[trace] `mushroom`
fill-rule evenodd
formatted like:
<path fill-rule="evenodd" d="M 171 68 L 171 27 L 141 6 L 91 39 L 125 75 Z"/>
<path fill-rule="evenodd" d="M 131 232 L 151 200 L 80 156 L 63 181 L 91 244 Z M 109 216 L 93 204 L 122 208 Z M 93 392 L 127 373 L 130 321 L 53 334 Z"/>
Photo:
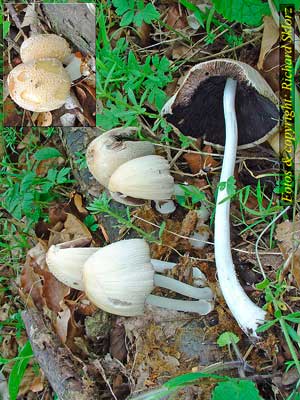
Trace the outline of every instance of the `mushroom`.
<path fill-rule="evenodd" d="M 51 246 L 47 252 L 46 259 L 49 269 L 58 280 L 75 289 L 84 290 L 91 301 L 97 306 L 105 311 L 119 315 L 130 316 L 143 314 L 145 302 L 157 306 L 180 311 L 196 312 L 202 315 L 206 314 L 212 310 L 213 292 L 206 284 L 202 277 L 200 288 L 191 286 L 171 278 L 163 276 L 154 271 L 161 272 L 172 268 L 177 264 L 150 259 L 150 250 L 148 244 L 142 239 L 130 239 L 120 241 L 109 245 L 103 248 L 92 248 L 76 247 L 78 240 Z M 165 288 L 189 297 L 197 299 L 193 301 L 172 299 L 150 295 L 155 286 Z"/>
<path fill-rule="evenodd" d="M 146 156 L 133 159 L 121 165 L 112 175 L 109 181 L 108 188 L 111 192 L 118 193 L 130 197 L 149 200 L 169 200 L 174 193 L 174 180 L 170 173 L 170 169 L 168 161 L 161 156 L 153 155 Z"/>
<path fill-rule="evenodd" d="M 197 138 L 203 138 L 205 143 L 217 147 L 223 147 L 225 143 L 225 122 L 223 117 L 223 105 L 222 100 L 226 79 L 230 77 L 238 82 L 235 106 L 237 115 L 237 122 L 240 134 L 238 138 L 238 149 L 245 149 L 261 144 L 277 132 L 279 128 L 279 122 L 278 99 L 268 84 L 256 70 L 243 62 L 227 59 L 218 59 L 195 65 L 189 72 L 178 90 L 168 101 L 163 108 L 162 113 L 170 123 L 181 132 L 186 135 Z"/>
<path fill-rule="evenodd" d="M 276 133 L 279 126 L 279 116 L 276 97 L 272 90 L 256 70 L 246 64 L 232 60 L 224 59 L 218 59 L 193 66 L 178 91 L 167 103 L 163 109 L 163 113 L 170 122 L 183 133 L 195 137 L 203 137 L 205 142 L 215 146 L 225 146 L 224 156 L 220 182 L 225 183 L 233 175 L 237 148 L 247 148 L 263 142 Z M 251 301 L 244 291 L 237 278 L 234 265 L 232 259 L 230 243 L 230 203 L 226 186 L 221 190 L 219 188 L 216 203 L 215 226 L 215 256 L 218 278 L 223 295 L 230 310 L 243 331 L 247 334 L 256 337 L 256 328 L 264 321 L 266 312 Z"/>
<path fill-rule="evenodd" d="M 68 286 L 78 290 L 84 290 L 82 272 L 85 261 L 98 250 L 98 248 L 92 247 L 78 247 L 78 245 L 83 246 L 91 241 L 85 241 L 81 239 L 76 239 L 71 241 L 50 246 L 50 247 L 46 255 L 46 262 L 51 273 L 61 282 Z"/>
<path fill-rule="evenodd" d="M 70 79 L 61 62 L 55 59 L 46 58 L 18 65 L 12 70 L 8 76 L 8 87 L 11 98 L 21 107 L 27 110 L 38 112 L 42 112 L 54 110 L 60 108 L 65 102 L 69 94 L 71 84 Z"/>
<path fill-rule="evenodd" d="M 101 135 L 89 144 L 86 157 L 88 167 L 93 175 L 102 185 L 110 190 L 111 195 L 115 200 L 127 205 L 139 205 L 144 204 L 139 200 L 169 200 L 174 191 L 174 180 L 170 174 L 168 162 L 162 157 L 155 155 L 154 146 L 152 143 L 145 141 L 137 141 L 129 140 L 131 136 L 137 132 L 137 128 L 131 127 L 126 128 L 115 128 Z"/>
<path fill-rule="evenodd" d="M 89 299 L 97 306 L 107 312 L 114 314 L 125 316 L 130 316 L 141 315 L 144 311 L 144 307 L 145 303 L 160 307 L 174 310 L 198 313 L 202 315 L 209 313 L 212 309 L 213 293 L 209 287 L 201 288 L 191 286 L 173 279 L 155 273 L 155 269 L 150 258 L 150 250 L 148 245 L 144 239 L 129 239 L 113 243 L 99 250 L 87 259 L 84 265 L 83 272 L 83 276 L 85 291 Z M 193 301 L 172 299 L 153 295 L 150 294 L 156 285 L 198 300 Z"/>
<path fill-rule="evenodd" d="M 138 129 L 134 127 L 122 127 L 110 130 L 102 134 L 92 141 L 87 148 L 86 157 L 88 168 L 92 174 L 100 184 L 107 188 L 112 175 L 119 166 L 128 161 L 143 156 L 156 154 L 152 143 L 145 141 L 134 141 L 129 139 L 137 133 Z"/>
<path fill-rule="evenodd" d="M 39 34 L 31 37 L 25 40 L 22 44 L 20 48 L 20 55 L 23 63 L 26 63 L 46 58 L 53 58 L 61 61 L 62 63 L 66 61 L 69 56 L 71 55 L 71 51 L 69 45 L 65 39 L 57 35 L 53 34 Z"/>

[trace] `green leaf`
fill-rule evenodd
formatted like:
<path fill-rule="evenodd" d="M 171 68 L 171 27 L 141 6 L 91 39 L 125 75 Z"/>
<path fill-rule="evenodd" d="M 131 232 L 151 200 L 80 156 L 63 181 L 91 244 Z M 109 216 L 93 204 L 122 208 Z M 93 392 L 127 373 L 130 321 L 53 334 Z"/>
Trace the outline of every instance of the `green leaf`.
<path fill-rule="evenodd" d="M 18 359 L 11 370 L 8 382 L 8 387 L 10 398 L 10 400 L 16 400 L 18 395 L 19 387 L 25 372 L 27 366 L 29 362 L 33 355 L 33 354 L 29 340 L 26 343 L 20 351 L 18 355 Z"/>
<path fill-rule="evenodd" d="M 167 222 L 163 221 L 160 226 L 159 233 L 159 239 L 162 239 L 162 236 L 164 231 L 166 227 L 166 223 Z"/>
<path fill-rule="evenodd" d="M 3 38 L 5 38 L 9 32 L 10 28 L 10 21 L 4 21 L 3 24 Z"/>
<path fill-rule="evenodd" d="M 294 328 L 293 328 L 288 324 L 286 323 L 285 325 L 289 335 L 296 343 L 300 344 L 300 337 L 297 333 Z"/>
<path fill-rule="evenodd" d="M 127 0 L 113 0 L 112 2 L 114 7 L 116 8 L 116 13 L 118 16 L 122 16 L 129 8 L 129 4 Z"/>
<path fill-rule="evenodd" d="M 264 279 L 263 281 L 255 285 L 256 289 L 260 290 L 264 290 L 265 288 L 269 286 L 270 282 L 268 279 Z"/>
<path fill-rule="evenodd" d="M 225 347 L 223 346 L 229 345 L 233 343 L 238 343 L 240 339 L 239 338 L 239 337 L 232 332 L 228 331 L 223 333 L 218 337 L 217 344 L 221 347 Z"/>
<path fill-rule="evenodd" d="M 197 381 L 200 379 L 206 378 L 210 378 L 218 380 L 227 380 L 231 379 L 227 377 L 214 374 L 196 372 L 194 373 L 189 373 L 177 376 L 164 383 L 163 387 L 165 387 L 169 389 L 172 389 L 177 387 L 184 386 Z"/>
<path fill-rule="evenodd" d="M 274 320 L 269 321 L 262 325 L 257 328 L 256 331 L 257 333 L 261 333 L 267 330 L 273 326 L 277 321 L 276 319 Z"/>
<path fill-rule="evenodd" d="M 187 0 L 179 0 L 182 5 L 186 8 L 194 13 L 194 15 L 201 27 L 204 27 L 204 22 L 202 16 L 202 14 L 200 10 L 196 5 L 192 3 Z"/>
<path fill-rule="evenodd" d="M 40 161 L 53 158 L 61 157 L 63 155 L 55 148 L 50 147 L 46 147 L 44 148 L 39 150 L 34 154 L 34 158 L 39 161 Z"/>
<path fill-rule="evenodd" d="M 139 27 L 141 26 L 143 22 L 150 24 L 153 20 L 157 20 L 158 19 L 160 15 L 159 13 L 153 5 L 152 3 L 148 3 L 145 7 L 136 14 L 134 20 L 135 24 Z"/>
<path fill-rule="evenodd" d="M 253 382 L 248 380 L 242 380 L 238 381 L 234 380 L 229 380 L 231 381 L 217 383 L 218 384 L 214 390 L 212 396 L 212 400 L 223 400 L 227 399 L 234 400 L 264 400 L 259 394 L 258 390 Z"/>
<path fill-rule="evenodd" d="M 261 24 L 263 16 L 270 15 L 270 10 L 267 2 L 264 3 L 260 0 L 213 0 L 213 4 L 215 5 L 216 11 L 220 14 L 226 19 L 231 22 L 238 22 L 253 26 L 257 26 Z"/>
<path fill-rule="evenodd" d="M 129 25 L 133 22 L 134 18 L 134 11 L 130 10 L 126 12 L 123 16 L 120 22 L 120 26 L 127 26 Z"/>

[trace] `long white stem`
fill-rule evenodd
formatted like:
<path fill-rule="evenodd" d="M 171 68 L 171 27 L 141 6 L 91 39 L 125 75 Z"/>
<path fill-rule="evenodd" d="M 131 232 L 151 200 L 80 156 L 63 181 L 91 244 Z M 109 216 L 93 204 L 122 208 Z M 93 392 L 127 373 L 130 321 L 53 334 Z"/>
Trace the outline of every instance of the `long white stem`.
<path fill-rule="evenodd" d="M 224 200 L 229 195 L 226 187 L 222 190 L 218 189 L 215 218 L 215 237 L 214 241 L 215 247 L 215 258 L 219 283 L 226 302 L 231 312 L 241 328 L 247 335 L 256 337 L 256 330 L 259 324 L 263 323 L 266 312 L 254 304 L 245 293 L 237 278 L 234 264 L 232 259 L 230 241 L 230 199 Z M 220 182 L 226 182 L 234 173 L 234 168 L 236 156 L 238 132 L 235 108 L 235 98 L 237 82 L 228 77 L 225 87 L 223 100 L 226 134 L 225 149 Z"/>
<path fill-rule="evenodd" d="M 197 299 L 202 299 L 211 301 L 213 298 L 213 294 L 212 290 L 208 287 L 203 288 L 195 287 L 171 278 L 158 274 L 154 274 L 154 285 L 160 287 L 165 288 L 185 296 Z"/>
<path fill-rule="evenodd" d="M 173 299 L 158 296 L 149 294 L 146 299 L 146 303 L 152 305 L 172 310 L 197 313 L 201 315 L 205 315 L 212 311 L 213 307 L 212 303 L 205 300 L 190 301 Z"/>

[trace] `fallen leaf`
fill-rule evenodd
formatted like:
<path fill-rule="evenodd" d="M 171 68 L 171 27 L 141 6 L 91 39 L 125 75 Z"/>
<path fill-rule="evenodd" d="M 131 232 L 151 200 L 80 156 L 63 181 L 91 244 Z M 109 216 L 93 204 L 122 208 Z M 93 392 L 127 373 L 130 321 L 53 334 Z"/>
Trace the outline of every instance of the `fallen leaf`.
<path fill-rule="evenodd" d="M 42 293 L 44 298 L 46 302 L 47 307 L 51 310 L 58 313 L 63 307 L 64 299 L 70 292 L 70 288 L 65 285 L 56 279 L 54 275 L 50 272 L 46 270 L 43 270 L 39 268 L 35 268 L 35 272 L 39 274 L 39 275 L 43 277 L 43 286 Z"/>
<path fill-rule="evenodd" d="M 215 160 L 211 155 L 207 154 L 185 153 L 184 158 L 187 162 L 193 174 L 196 174 L 202 171 L 208 172 L 210 169 L 214 168 L 219 165 L 219 161 Z M 207 145 L 203 147 L 203 152 L 208 153 L 212 153 L 212 147 Z"/>
<path fill-rule="evenodd" d="M 276 238 L 278 241 L 278 245 L 282 253 L 285 260 L 287 260 L 291 253 L 294 252 L 293 259 L 290 264 L 291 268 L 291 272 L 295 278 L 295 279 L 299 288 L 300 286 L 300 225 L 299 214 L 294 222 L 288 220 L 283 222 L 277 226 L 276 231 Z"/>
<path fill-rule="evenodd" d="M 81 194 L 77 193 L 75 193 L 73 197 L 74 204 L 79 213 L 86 215 L 89 213 L 83 205 L 83 198 Z"/>
<path fill-rule="evenodd" d="M 277 41 L 279 37 L 279 29 L 274 20 L 271 16 L 264 16 L 263 21 L 264 19 L 264 29 L 263 34 L 260 51 L 259 59 L 257 65 L 258 69 L 262 70 L 264 62 L 266 56 L 273 46 Z"/>
<path fill-rule="evenodd" d="M 51 112 L 47 111 L 49 112 L 43 112 L 39 113 L 39 114 L 36 121 L 37 122 L 37 126 L 42 126 L 44 127 L 51 126 L 52 122 L 52 116 Z"/>
<path fill-rule="evenodd" d="M 187 21 L 186 16 L 183 12 L 183 8 L 179 9 L 178 5 L 173 4 L 175 5 L 168 6 L 167 19 L 166 23 L 173 28 L 178 29 L 182 29 L 186 27 L 187 25 Z"/>
<path fill-rule="evenodd" d="M 67 240 L 71 240 L 79 238 L 84 238 L 91 239 L 92 241 L 92 236 L 89 230 L 84 223 L 80 221 L 77 217 L 72 214 L 67 213 L 67 218 L 64 224 L 64 228 L 62 232 L 63 233 L 70 238 Z"/>
<path fill-rule="evenodd" d="M 279 77 L 280 71 L 280 66 L 279 57 L 280 53 L 279 46 L 276 46 L 278 47 L 272 49 L 266 56 L 264 60 L 263 69 L 260 71 L 262 75 L 275 93 L 279 93 L 280 87 L 280 81 Z"/>

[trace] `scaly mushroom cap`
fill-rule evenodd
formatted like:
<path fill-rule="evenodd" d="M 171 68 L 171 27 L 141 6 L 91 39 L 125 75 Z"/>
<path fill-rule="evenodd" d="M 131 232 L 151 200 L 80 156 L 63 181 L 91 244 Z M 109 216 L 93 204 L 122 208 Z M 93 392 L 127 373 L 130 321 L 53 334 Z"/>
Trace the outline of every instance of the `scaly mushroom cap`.
<path fill-rule="evenodd" d="M 113 243 L 100 249 L 88 259 L 84 265 L 83 275 L 85 291 L 90 301 L 98 307 L 107 312 L 123 316 L 132 316 L 139 315 L 143 313 L 146 297 L 152 292 L 154 285 L 154 270 L 150 261 L 150 252 L 148 244 L 142 239 L 130 239 Z"/>
<path fill-rule="evenodd" d="M 191 68 L 179 89 L 164 106 L 162 113 L 166 118 L 170 122 L 185 135 L 195 137 L 202 137 L 206 143 L 216 146 L 225 146 L 225 124 L 223 108 L 223 95 L 226 79 L 230 77 L 238 81 L 236 100 L 235 104 L 239 134 L 238 143 L 239 148 L 248 148 L 263 142 L 278 131 L 279 121 L 278 99 L 268 84 L 256 70 L 243 62 L 227 59 L 218 59 L 198 64 Z"/>
<path fill-rule="evenodd" d="M 54 110 L 60 108 L 65 102 L 69 95 L 71 82 L 70 79 L 61 62 L 55 59 L 51 59 L 47 58 L 27 63 L 20 64 L 13 69 L 8 76 L 8 87 L 11 98 L 21 107 L 28 110 L 36 112 L 42 112 Z"/>
<path fill-rule="evenodd" d="M 170 174 L 170 167 L 168 161 L 161 156 L 153 155 L 149 155 L 131 160 L 123 164 L 114 172 L 109 181 L 108 189 L 112 192 L 116 192 L 128 196 L 135 198 L 149 200 L 169 200 L 174 193 L 174 179 Z"/>
<path fill-rule="evenodd" d="M 61 282 L 68 286 L 78 290 L 84 290 L 83 279 L 83 268 L 85 261 L 99 249 L 97 248 L 78 248 L 74 247 L 70 248 L 63 248 L 67 244 L 63 244 L 53 245 L 50 247 L 46 255 L 46 262 L 48 266 L 50 272 Z"/>
<path fill-rule="evenodd" d="M 21 58 L 24 63 L 46 58 L 54 58 L 59 60 L 63 62 L 71 55 L 71 51 L 69 45 L 65 39 L 57 35 L 53 34 L 38 34 L 40 35 L 35 35 L 25 40 L 22 44 L 20 48 L 20 54 Z"/>
<path fill-rule="evenodd" d="M 111 176 L 119 166 L 128 161 L 143 156 L 150 155 L 155 153 L 154 147 L 152 143 L 144 141 L 123 141 L 124 138 L 128 138 L 137 132 L 137 128 L 133 127 L 129 127 L 125 128 L 116 128 L 104 133 L 92 141 L 87 148 L 86 158 L 88 167 L 90 171 L 97 181 L 107 188 Z"/>

